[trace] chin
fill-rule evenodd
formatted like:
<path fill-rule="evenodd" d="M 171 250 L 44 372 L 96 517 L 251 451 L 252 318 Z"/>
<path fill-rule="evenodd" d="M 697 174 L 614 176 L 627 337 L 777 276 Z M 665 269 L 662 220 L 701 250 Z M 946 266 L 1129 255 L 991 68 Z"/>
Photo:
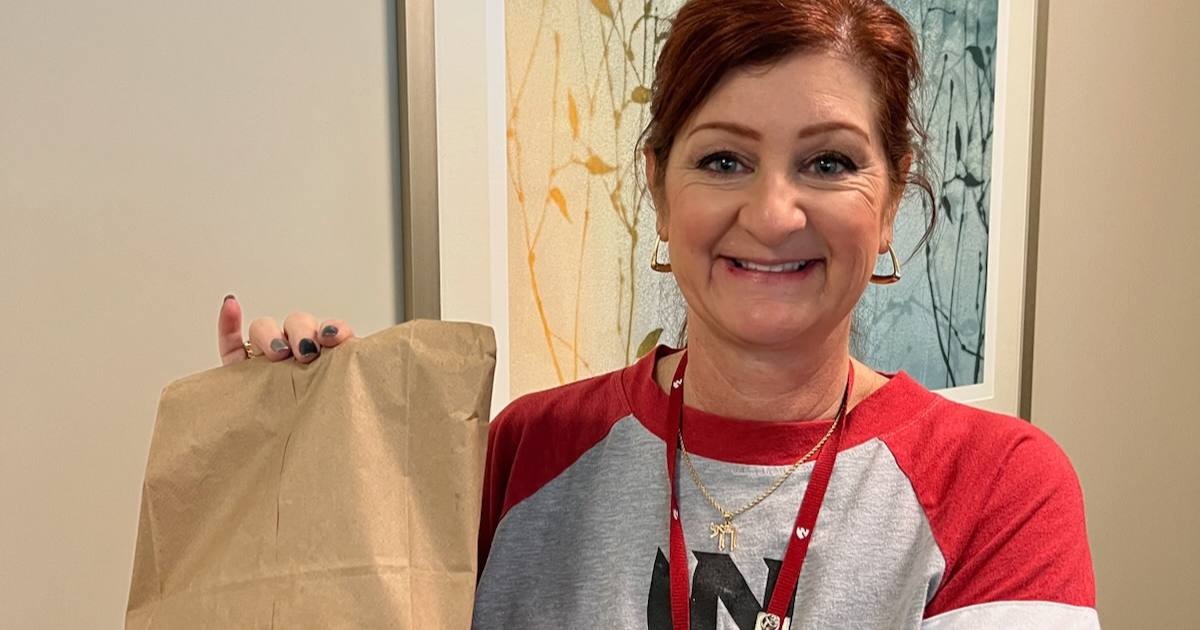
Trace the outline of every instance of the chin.
<path fill-rule="evenodd" d="M 798 344 L 815 336 L 825 337 L 829 333 L 812 317 L 797 317 L 798 313 L 776 314 L 760 311 L 751 311 L 730 322 L 726 328 L 735 337 L 748 346 L 762 348 L 782 348 Z"/>

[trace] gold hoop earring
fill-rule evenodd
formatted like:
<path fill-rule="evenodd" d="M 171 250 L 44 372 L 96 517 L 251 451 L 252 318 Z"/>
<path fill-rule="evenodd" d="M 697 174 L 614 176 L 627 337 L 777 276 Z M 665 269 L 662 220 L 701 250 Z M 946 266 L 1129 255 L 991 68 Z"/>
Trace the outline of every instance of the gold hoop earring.
<path fill-rule="evenodd" d="M 889 243 L 888 252 L 890 256 L 893 267 L 893 272 L 889 275 L 880 275 L 872 274 L 869 282 L 879 285 L 887 285 L 895 283 L 900 280 L 900 264 L 892 246 Z"/>
<path fill-rule="evenodd" d="M 669 273 L 673 270 L 669 262 L 664 263 L 659 261 L 659 247 L 662 240 L 656 236 L 656 238 L 652 253 L 650 268 L 654 271 L 662 273 Z"/>

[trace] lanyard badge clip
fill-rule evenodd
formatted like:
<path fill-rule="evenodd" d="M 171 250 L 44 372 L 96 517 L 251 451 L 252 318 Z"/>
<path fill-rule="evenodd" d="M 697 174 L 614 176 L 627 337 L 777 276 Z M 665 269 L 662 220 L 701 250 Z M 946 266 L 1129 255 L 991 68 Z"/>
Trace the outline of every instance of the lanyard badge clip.
<path fill-rule="evenodd" d="M 755 626 L 755 630 L 789 630 L 790 626 L 790 618 L 784 618 L 781 620 L 779 616 L 769 613 L 765 612 L 759 612 L 757 618 Z"/>

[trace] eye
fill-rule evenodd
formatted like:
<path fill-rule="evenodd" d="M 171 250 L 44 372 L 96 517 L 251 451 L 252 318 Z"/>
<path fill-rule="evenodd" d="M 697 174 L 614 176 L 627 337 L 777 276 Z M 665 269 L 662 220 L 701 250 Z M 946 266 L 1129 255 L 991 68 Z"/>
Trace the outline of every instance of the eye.
<path fill-rule="evenodd" d="M 737 156 L 729 152 L 717 152 L 704 157 L 697 163 L 696 167 L 700 169 L 709 171 L 721 175 L 731 175 L 736 174 L 746 169 L 745 165 L 741 162 Z"/>
<path fill-rule="evenodd" d="M 822 177 L 835 177 L 854 172 L 858 169 L 850 159 L 843 155 L 836 153 L 826 153 L 818 156 L 809 163 L 809 169 L 815 174 Z"/>

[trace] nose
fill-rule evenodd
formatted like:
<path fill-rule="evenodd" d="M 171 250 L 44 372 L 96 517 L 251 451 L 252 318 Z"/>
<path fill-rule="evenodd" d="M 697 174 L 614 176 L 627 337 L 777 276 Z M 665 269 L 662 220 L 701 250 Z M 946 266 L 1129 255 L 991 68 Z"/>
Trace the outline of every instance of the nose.
<path fill-rule="evenodd" d="M 802 203 L 799 187 L 787 174 L 764 172 L 757 178 L 750 198 L 739 212 L 738 221 L 739 225 L 762 244 L 771 247 L 781 245 L 796 233 L 807 227 L 807 216 Z"/>

